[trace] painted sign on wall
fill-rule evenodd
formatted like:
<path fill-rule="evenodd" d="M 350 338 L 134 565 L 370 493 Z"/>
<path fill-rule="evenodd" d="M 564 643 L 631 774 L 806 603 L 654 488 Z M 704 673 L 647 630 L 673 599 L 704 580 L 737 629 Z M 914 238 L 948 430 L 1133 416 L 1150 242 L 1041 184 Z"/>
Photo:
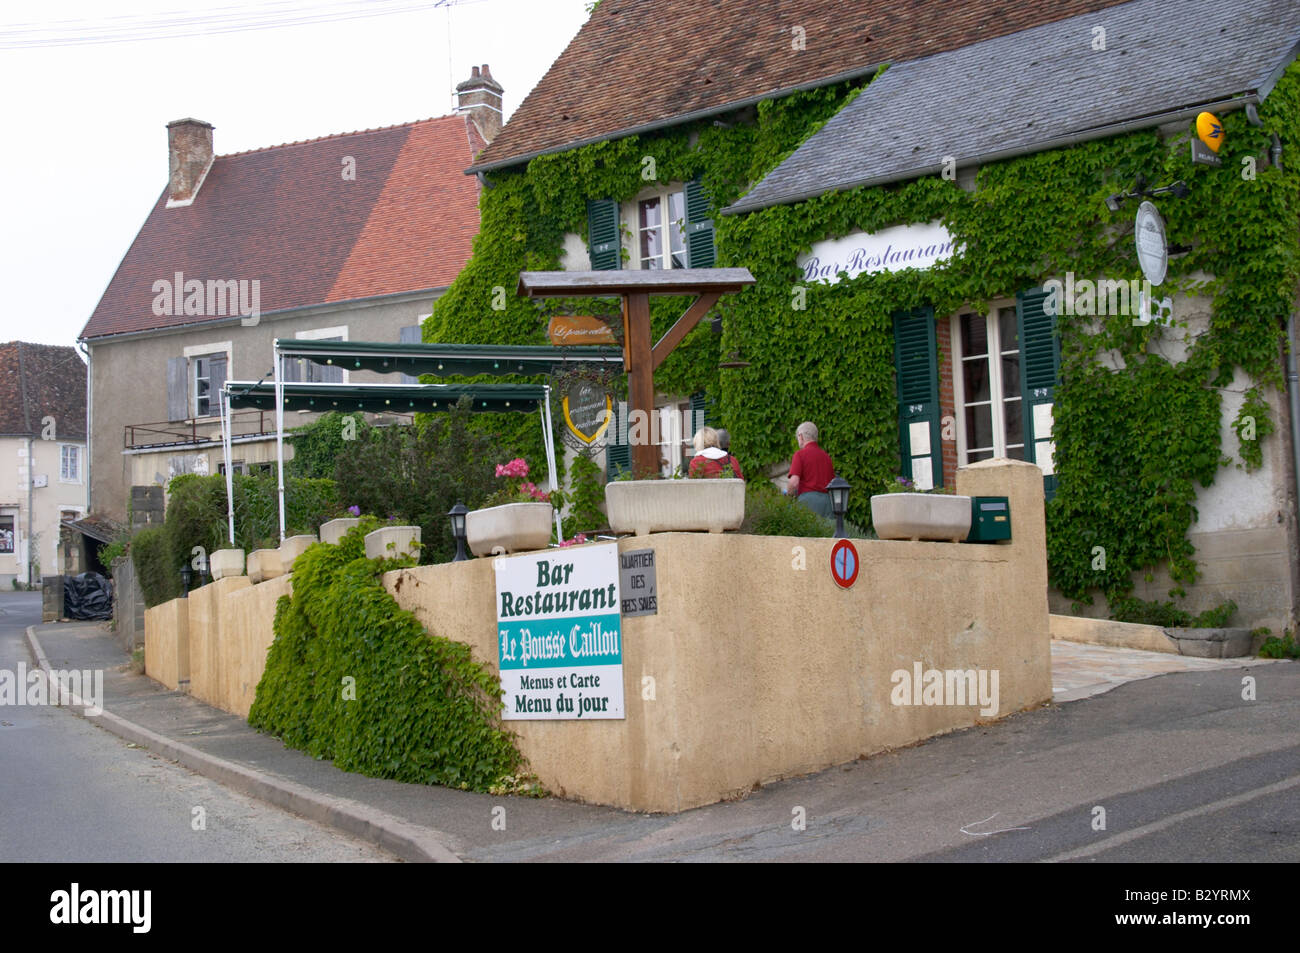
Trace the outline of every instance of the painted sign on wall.
<path fill-rule="evenodd" d="M 617 543 L 495 558 L 498 657 L 505 707 L 504 720 L 555 719 L 624 719 L 621 623 Z"/>
<path fill-rule="evenodd" d="M 931 223 L 896 226 L 871 234 L 856 232 L 842 238 L 815 243 L 810 253 L 799 257 L 797 262 L 803 271 L 805 281 L 837 282 L 839 273 L 846 272 L 850 278 L 863 274 L 912 268 L 926 269 L 951 257 L 954 250 L 952 237 L 940 221 Z"/>

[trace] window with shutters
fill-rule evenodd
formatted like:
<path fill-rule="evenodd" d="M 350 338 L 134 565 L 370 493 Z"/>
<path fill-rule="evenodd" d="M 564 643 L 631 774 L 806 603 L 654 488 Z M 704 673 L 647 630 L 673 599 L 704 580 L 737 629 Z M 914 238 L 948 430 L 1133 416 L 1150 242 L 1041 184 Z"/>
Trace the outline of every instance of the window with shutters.
<path fill-rule="evenodd" d="M 227 378 L 228 359 L 225 352 L 194 357 L 190 359 L 192 390 L 191 389 L 193 413 L 195 417 L 217 416 L 221 413 L 220 392 Z"/>
<path fill-rule="evenodd" d="M 959 466 L 994 458 L 1025 459 L 1025 448 L 1017 310 L 1013 305 L 993 307 L 988 313 L 967 312 L 959 314 L 952 324 L 953 381 Z"/>
<path fill-rule="evenodd" d="M 963 312 L 952 320 L 953 384 L 958 466 L 993 458 L 1009 458 L 1035 463 L 1043 472 L 1046 497 L 1051 500 L 1056 490 L 1052 409 L 1060 372 L 1060 344 L 1054 315 L 1045 310 L 1048 295 L 1041 287 L 1019 292 L 1014 303 L 995 304 L 987 313 Z"/>
<path fill-rule="evenodd" d="M 716 258 L 712 205 L 700 182 L 692 181 L 680 185 L 642 192 L 636 199 L 623 205 L 608 199 L 587 201 L 588 257 L 591 270 L 615 270 L 623 267 L 625 252 L 629 269 L 709 268 L 714 266 Z"/>
<path fill-rule="evenodd" d="M 665 192 L 638 201 L 637 262 L 641 270 L 683 268 L 687 267 L 685 208 L 685 196 L 682 191 Z"/>

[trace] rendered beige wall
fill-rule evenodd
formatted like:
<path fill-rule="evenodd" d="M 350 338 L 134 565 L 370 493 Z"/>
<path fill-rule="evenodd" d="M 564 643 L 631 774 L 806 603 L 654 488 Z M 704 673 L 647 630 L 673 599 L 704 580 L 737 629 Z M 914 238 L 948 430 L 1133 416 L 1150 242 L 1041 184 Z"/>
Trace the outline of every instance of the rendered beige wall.
<path fill-rule="evenodd" d="M 1031 464 L 992 460 L 958 471 L 959 493 L 1009 496 L 1013 539 L 1008 543 L 981 545 L 924 542 L 856 541 L 862 567 L 854 588 L 839 590 L 829 572 L 832 539 L 669 533 L 620 540 L 619 550 L 653 547 L 656 556 L 659 614 L 623 619 L 625 720 L 509 721 L 523 753 L 544 785 L 561 796 L 645 811 L 678 811 L 742 794 L 758 783 L 798 775 L 1038 705 L 1052 696 L 1041 472 Z M 264 666 L 278 597 L 289 593 L 291 575 L 253 586 L 243 577 L 225 578 L 191 593 L 185 607 L 190 647 L 191 691 L 198 698 L 246 717 Z M 384 584 L 431 632 L 469 644 L 478 659 L 496 671 L 494 564 L 491 558 L 388 572 Z M 892 672 L 911 672 L 916 662 L 926 669 L 998 672 L 998 710 L 984 717 L 979 706 L 894 705 Z M 653 678 L 653 699 L 642 692 Z"/>
<path fill-rule="evenodd" d="M 232 594 L 251 585 L 246 576 L 224 578 L 190 592 L 187 599 L 188 631 L 190 646 L 190 694 L 217 707 L 229 710 L 226 695 L 226 683 L 236 678 L 238 651 L 232 651 L 228 612 Z"/>
<path fill-rule="evenodd" d="M 146 674 L 175 690 L 188 678 L 190 694 L 220 709 L 247 717 L 266 664 L 267 654 L 274 637 L 273 622 L 279 597 L 292 594 L 291 576 L 284 575 L 253 586 L 245 576 L 225 578 L 190 592 L 188 598 L 179 598 L 146 611 Z"/>
<path fill-rule="evenodd" d="M 802 774 L 981 721 L 978 707 L 894 706 L 891 673 L 914 668 L 998 670 L 1000 716 L 1042 703 L 1052 695 L 1041 472 L 1032 465 L 999 460 L 960 470 L 957 490 L 968 495 L 1009 495 L 1014 539 L 1008 544 L 978 545 L 921 542 L 857 541 L 862 567 L 855 587 L 840 591 L 828 572 L 833 540 L 673 533 L 619 541 L 620 550 L 652 547 L 656 554 L 659 614 L 623 619 L 625 719 L 617 721 L 512 721 L 521 749 L 545 786 L 563 796 L 646 811 L 678 811 L 741 794 L 757 783 Z M 491 559 L 389 572 L 384 583 L 432 632 L 470 644 L 479 659 L 495 669 L 495 584 Z M 642 698 L 646 677 L 654 678 L 654 700 Z M 808 568 L 796 569 L 801 546 Z"/>
<path fill-rule="evenodd" d="M 189 659 L 188 606 L 186 599 L 178 598 L 145 610 L 145 670 L 147 675 L 173 690 L 179 690 L 182 681 L 188 682 L 190 675 Z"/>

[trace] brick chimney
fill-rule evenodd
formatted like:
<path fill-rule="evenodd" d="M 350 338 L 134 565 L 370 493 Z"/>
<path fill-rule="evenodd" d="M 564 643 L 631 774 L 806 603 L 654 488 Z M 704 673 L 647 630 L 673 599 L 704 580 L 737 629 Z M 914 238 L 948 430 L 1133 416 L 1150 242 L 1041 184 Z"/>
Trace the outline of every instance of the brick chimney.
<path fill-rule="evenodd" d="M 213 125 L 190 117 L 168 123 L 169 159 L 169 196 L 168 207 L 188 205 L 193 201 L 213 160 Z"/>
<path fill-rule="evenodd" d="M 491 142 L 502 126 L 502 99 L 503 87 L 492 78 L 487 64 L 483 64 L 481 68 L 477 66 L 472 67 L 471 77 L 457 85 L 458 112 L 469 115 L 486 141 Z"/>

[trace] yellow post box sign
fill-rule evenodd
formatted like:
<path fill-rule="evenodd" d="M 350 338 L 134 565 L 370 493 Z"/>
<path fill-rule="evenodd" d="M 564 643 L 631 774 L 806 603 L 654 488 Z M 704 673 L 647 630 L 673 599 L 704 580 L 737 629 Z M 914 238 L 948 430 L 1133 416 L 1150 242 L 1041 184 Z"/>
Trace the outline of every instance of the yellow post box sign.
<path fill-rule="evenodd" d="M 1224 132 L 1222 124 L 1216 116 L 1208 112 L 1202 112 L 1197 116 L 1196 125 L 1198 138 L 1215 153 L 1218 153 L 1224 140 Z"/>

